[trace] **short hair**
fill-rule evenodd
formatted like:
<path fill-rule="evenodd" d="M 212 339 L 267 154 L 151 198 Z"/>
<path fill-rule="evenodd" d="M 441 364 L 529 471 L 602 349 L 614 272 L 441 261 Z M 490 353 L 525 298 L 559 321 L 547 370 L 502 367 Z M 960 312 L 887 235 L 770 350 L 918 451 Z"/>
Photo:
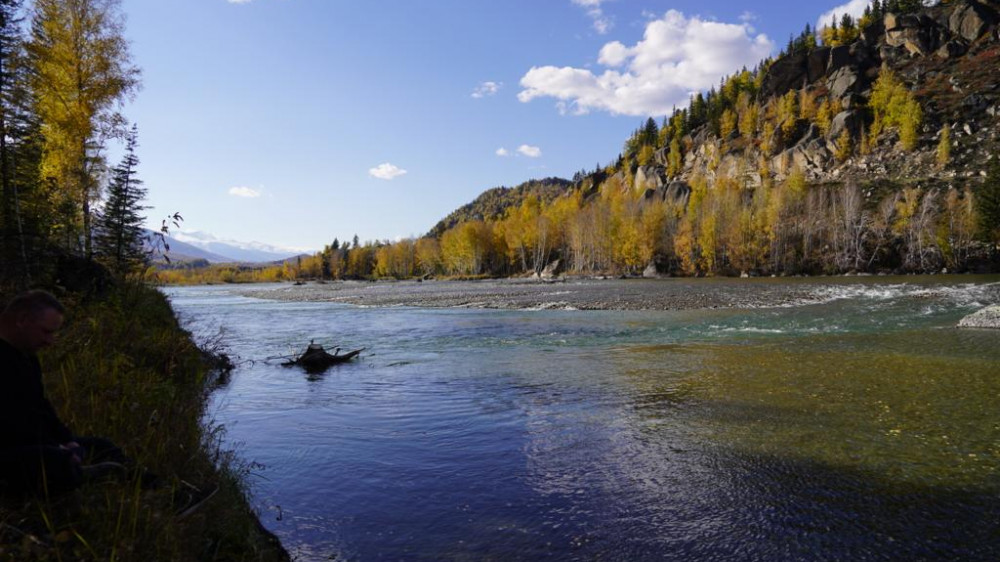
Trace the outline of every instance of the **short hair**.
<path fill-rule="evenodd" d="M 28 314 L 34 317 L 49 309 L 54 310 L 60 314 L 65 314 L 65 308 L 62 304 L 55 296 L 48 292 L 43 290 L 31 290 L 22 293 L 13 298 L 7 305 L 3 312 L 3 316 L 8 318 L 24 314 Z"/>

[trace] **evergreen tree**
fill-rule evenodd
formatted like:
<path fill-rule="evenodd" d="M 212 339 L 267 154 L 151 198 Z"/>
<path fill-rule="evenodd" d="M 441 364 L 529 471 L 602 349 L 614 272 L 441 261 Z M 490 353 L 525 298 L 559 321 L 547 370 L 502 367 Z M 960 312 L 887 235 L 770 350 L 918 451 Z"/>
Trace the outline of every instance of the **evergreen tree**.
<path fill-rule="evenodd" d="M 139 160 L 135 151 L 137 145 L 138 129 L 134 124 L 126 140 L 125 154 L 120 162 L 113 170 L 108 189 L 108 197 L 103 210 L 98 216 L 95 243 L 96 254 L 108 265 L 111 270 L 121 276 L 135 271 L 147 263 L 148 256 L 142 244 L 145 238 L 143 224 L 145 218 L 139 213 L 147 208 L 141 204 L 147 193 L 141 182 L 136 176 Z"/>
<path fill-rule="evenodd" d="M 38 174 L 37 167 L 41 153 L 37 121 L 32 110 L 32 98 L 29 87 L 29 77 L 25 63 L 20 13 L 22 0 L 0 0 L 0 260 L 4 265 L 0 276 L 23 285 L 31 285 L 28 256 L 36 252 L 30 235 L 36 228 L 40 212 L 26 213 L 25 208 L 31 199 L 37 199 Z"/>

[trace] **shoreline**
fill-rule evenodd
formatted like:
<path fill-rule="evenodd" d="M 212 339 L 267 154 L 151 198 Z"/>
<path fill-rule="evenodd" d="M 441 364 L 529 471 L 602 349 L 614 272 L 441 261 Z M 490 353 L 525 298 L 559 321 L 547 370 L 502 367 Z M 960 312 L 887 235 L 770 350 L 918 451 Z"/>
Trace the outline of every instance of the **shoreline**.
<path fill-rule="evenodd" d="M 370 282 L 366 281 L 337 281 L 256 289 L 246 288 L 235 292 L 246 297 L 289 302 L 331 302 L 357 306 L 385 307 L 466 308 L 508 310 L 567 310 L 656 311 L 742 308 L 770 308 L 822 303 L 830 299 L 829 295 L 817 294 L 818 286 L 905 285 L 986 283 L 1000 285 L 1000 276 L 935 275 L 931 276 L 884 277 L 875 276 L 781 278 L 732 278 L 600 279 L 587 278 L 546 281 L 519 279 L 457 281 L 450 280 Z"/>

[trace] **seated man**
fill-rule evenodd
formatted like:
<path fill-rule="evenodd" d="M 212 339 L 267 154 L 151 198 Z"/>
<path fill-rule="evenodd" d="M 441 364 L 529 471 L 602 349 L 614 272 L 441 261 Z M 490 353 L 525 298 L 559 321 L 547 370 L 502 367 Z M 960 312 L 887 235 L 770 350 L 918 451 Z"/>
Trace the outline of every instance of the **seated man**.
<path fill-rule="evenodd" d="M 14 298 L 0 315 L 0 478 L 12 492 L 41 492 L 55 495 L 74 489 L 87 478 L 111 473 L 124 474 L 128 459 L 107 439 L 77 437 L 61 422 L 44 393 L 39 362 L 36 354 L 39 350 L 52 344 L 63 322 L 64 308 L 54 296 L 44 291 L 29 291 Z"/>

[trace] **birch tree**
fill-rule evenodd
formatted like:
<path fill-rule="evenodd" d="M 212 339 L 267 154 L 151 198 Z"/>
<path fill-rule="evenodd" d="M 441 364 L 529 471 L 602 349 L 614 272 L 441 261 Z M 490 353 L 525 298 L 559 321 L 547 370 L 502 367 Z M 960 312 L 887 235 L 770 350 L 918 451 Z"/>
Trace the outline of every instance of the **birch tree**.
<path fill-rule="evenodd" d="M 91 204 L 98 195 L 99 175 L 104 163 L 102 152 L 108 139 L 122 137 L 125 131 L 125 119 L 120 110 L 124 101 L 131 98 L 139 86 L 139 69 L 133 65 L 123 33 L 123 18 L 120 12 L 120 0 L 35 0 L 28 50 L 33 74 L 33 84 L 44 141 L 41 169 L 43 179 L 49 183 L 53 202 L 63 210 L 66 239 L 70 245 L 82 246 L 86 256 L 91 257 Z"/>

